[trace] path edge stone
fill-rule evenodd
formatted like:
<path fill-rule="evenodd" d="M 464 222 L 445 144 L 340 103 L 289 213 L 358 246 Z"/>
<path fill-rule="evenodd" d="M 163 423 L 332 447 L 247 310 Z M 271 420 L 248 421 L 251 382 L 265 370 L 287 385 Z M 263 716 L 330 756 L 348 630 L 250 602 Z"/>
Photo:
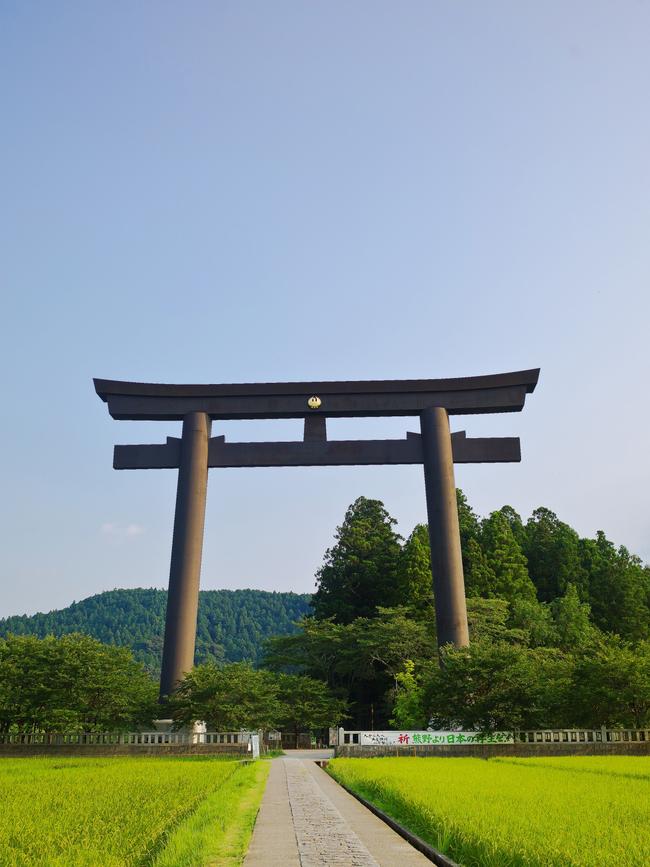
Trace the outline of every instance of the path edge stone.
<path fill-rule="evenodd" d="M 427 842 L 394 819 L 371 802 L 329 774 L 331 779 L 379 818 L 417 850 L 439 867 L 461 867 L 461 866 L 433 847 Z M 316 762 L 325 772 L 327 761 L 322 762 Z"/>

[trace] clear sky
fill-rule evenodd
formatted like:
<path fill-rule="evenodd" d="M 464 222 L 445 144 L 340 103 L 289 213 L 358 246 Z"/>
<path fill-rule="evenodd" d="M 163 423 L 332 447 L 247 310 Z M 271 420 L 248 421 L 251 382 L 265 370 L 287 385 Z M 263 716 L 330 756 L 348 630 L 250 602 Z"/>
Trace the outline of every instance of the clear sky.
<path fill-rule="evenodd" d="M 474 435 L 521 435 L 522 464 L 457 467 L 457 480 L 481 515 L 508 502 L 524 515 L 545 504 L 584 535 L 603 529 L 611 539 L 650 560 L 648 426 L 650 243 L 650 4 L 623 0 L 551 0 L 541 3 L 425 0 L 138 2 L 39 2 L 3 0 L 0 4 L 0 234 L 2 417 L 2 586 L 0 615 L 48 610 L 114 587 L 167 586 L 176 473 L 112 471 L 113 443 L 162 442 L 181 425 L 112 421 L 93 390 L 91 377 L 174 382 L 209 382 L 462 376 L 541 366 L 540 384 L 521 414 L 455 419 L 452 426 Z M 202 586 L 307 590 L 347 506 L 361 494 L 382 499 L 405 535 L 426 517 L 422 473 L 419 467 L 215 470 L 210 474 Z M 300 438 L 300 422 L 214 424 L 231 439 Z M 330 423 L 331 436 L 401 436 L 418 422 L 380 419 Z"/>

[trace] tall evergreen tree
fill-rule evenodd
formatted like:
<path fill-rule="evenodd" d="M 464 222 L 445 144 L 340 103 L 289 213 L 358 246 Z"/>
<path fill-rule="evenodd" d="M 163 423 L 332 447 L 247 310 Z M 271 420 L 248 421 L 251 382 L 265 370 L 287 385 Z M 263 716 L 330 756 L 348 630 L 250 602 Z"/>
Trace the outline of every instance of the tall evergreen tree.
<path fill-rule="evenodd" d="M 523 550 L 525 545 L 525 538 L 526 532 L 524 524 L 520 515 L 511 505 L 504 505 L 499 511 L 507 521 L 517 542 Z"/>
<path fill-rule="evenodd" d="M 616 549 L 602 531 L 598 531 L 596 540 L 584 539 L 580 541 L 580 553 L 583 566 L 588 576 L 588 596 L 594 622 L 601 630 L 614 632 L 630 640 L 642 640 L 650 635 L 650 573 L 643 566 L 639 558 L 632 555 L 623 547 Z"/>
<path fill-rule="evenodd" d="M 317 574 L 317 590 L 312 601 L 315 616 L 319 619 L 332 618 L 339 623 L 348 623 L 358 617 L 373 617 L 378 606 L 389 607 L 403 602 L 405 586 L 400 574 L 401 537 L 392 529 L 396 523 L 379 500 L 360 497 L 348 508 L 343 523 L 336 531 L 336 544 L 326 552 L 324 564 Z"/>
<path fill-rule="evenodd" d="M 457 507 L 458 511 L 459 529 L 464 572 L 466 577 L 471 568 L 471 560 L 469 559 L 469 551 L 472 540 L 478 543 L 480 538 L 480 520 L 468 502 L 464 492 L 460 489 L 456 489 Z"/>
<path fill-rule="evenodd" d="M 576 587 L 569 582 L 565 595 L 555 600 L 550 604 L 558 636 L 558 645 L 568 651 L 574 651 L 587 647 L 594 639 L 596 631 L 591 624 L 590 615 L 590 607 L 588 603 L 581 602 Z"/>
<path fill-rule="evenodd" d="M 426 611 L 431 612 L 434 604 L 432 582 L 430 547 L 427 525 L 419 524 L 414 529 L 402 547 L 400 558 L 400 582 L 404 587 L 405 593 L 403 604 L 414 606 L 416 611 Z"/>
<path fill-rule="evenodd" d="M 535 510 L 526 524 L 522 547 L 528 562 L 529 574 L 536 588 L 539 601 L 549 602 L 558 597 L 563 596 L 569 583 L 574 584 L 581 598 L 585 600 L 587 596 L 586 575 L 580 561 L 578 534 L 568 525 L 563 522 L 549 509 L 542 507 Z"/>
<path fill-rule="evenodd" d="M 503 514 L 497 511 L 492 513 L 482 524 L 482 546 L 486 556 L 487 564 L 494 575 L 494 583 L 491 589 L 486 595 L 503 598 L 511 601 L 517 598 L 535 598 L 535 590 L 528 573 L 526 558 L 516 540 L 509 522 Z"/>
<path fill-rule="evenodd" d="M 496 577 L 493 569 L 489 562 L 478 538 L 470 538 L 464 551 L 464 566 L 465 588 L 467 597 L 478 597 L 489 598 L 495 596 Z"/>

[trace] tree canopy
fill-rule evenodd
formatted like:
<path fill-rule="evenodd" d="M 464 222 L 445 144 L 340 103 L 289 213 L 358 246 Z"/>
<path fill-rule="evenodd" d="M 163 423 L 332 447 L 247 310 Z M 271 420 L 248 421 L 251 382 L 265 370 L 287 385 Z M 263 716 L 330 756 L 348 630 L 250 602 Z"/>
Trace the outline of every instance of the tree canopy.
<path fill-rule="evenodd" d="M 302 675 L 283 674 L 254 668 L 247 663 L 238 663 L 222 666 L 211 662 L 195 667 L 185 678 L 170 700 L 168 706 L 177 727 L 187 726 L 199 720 L 205 721 L 210 730 L 221 731 L 268 729 L 276 728 L 287 732 L 298 732 L 324 728 L 342 723 L 345 715 L 347 703 L 334 695 L 323 681 Z"/>
<path fill-rule="evenodd" d="M 438 665 L 427 525 L 418 525 L 404 543 L 394 529 L 395 523 L 381 502 L 360 498 L 348 510 L 333 547 L 326 554 L 314 603 L 314 616 L 301 620 L 299 633 L 270 640 L 265 664 L 278 670 L 290 670 L 323 680 L 350 700 L 350 716 L 355 727 L 434 723 L 447 726 L 516 727 L 650 723 L 646 661 L 650 636 L 650 570 L 624 548 L 617 548 L 600 531 L 594 539 L 583 539 L 548 508 L 537 508 L 526 523 L 511 506 L 505 506 L 484 518 L 478 517 L 460 490 L 457 497 L 471 643 L 469 650 L 446 649 L 442 668 Z M 590 690 L 597 699 L 590 705 Z"/>
<path fill-rule="evenodd" d="M 56 638 L 52 636 L 41 639 L 31 636 L 12 636 L 0 640 L 0 731 L 38 732 L 113 731 L 149 725 L 158 713 L 157 686 L 127 649 L 105 645 L 88 636 L 74 634 Z"/>

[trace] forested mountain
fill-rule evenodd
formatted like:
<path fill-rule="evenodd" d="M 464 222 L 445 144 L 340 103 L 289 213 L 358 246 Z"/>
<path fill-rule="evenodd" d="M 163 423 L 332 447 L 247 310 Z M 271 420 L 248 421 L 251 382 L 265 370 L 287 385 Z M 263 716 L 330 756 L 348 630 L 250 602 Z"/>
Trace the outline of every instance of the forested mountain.
<path fill-rule="evenodd" d="M 143 662 L 151 673 L 158 674 L 161 657 L 167 592 L 157 589 L 125 589 L 105 592 L 74 603 L 64 609 L 27 616 L 13 616 L 0 620 L 0 638 L 9 634 L 42 636 L 51 635 L 57 636 L 77 632 L 87 634 L 105 643 L 129 647 L 137 659 Z M 245 589 L 245 590 L 200 591 L 196 657 L 197 664 L 210 660 L 233 662 L 247 660 L 256 663 L 261 657 L 265 640 L 271 636 L 295 633 L 294 622 L 310 611 L 310 595 Z"/>

